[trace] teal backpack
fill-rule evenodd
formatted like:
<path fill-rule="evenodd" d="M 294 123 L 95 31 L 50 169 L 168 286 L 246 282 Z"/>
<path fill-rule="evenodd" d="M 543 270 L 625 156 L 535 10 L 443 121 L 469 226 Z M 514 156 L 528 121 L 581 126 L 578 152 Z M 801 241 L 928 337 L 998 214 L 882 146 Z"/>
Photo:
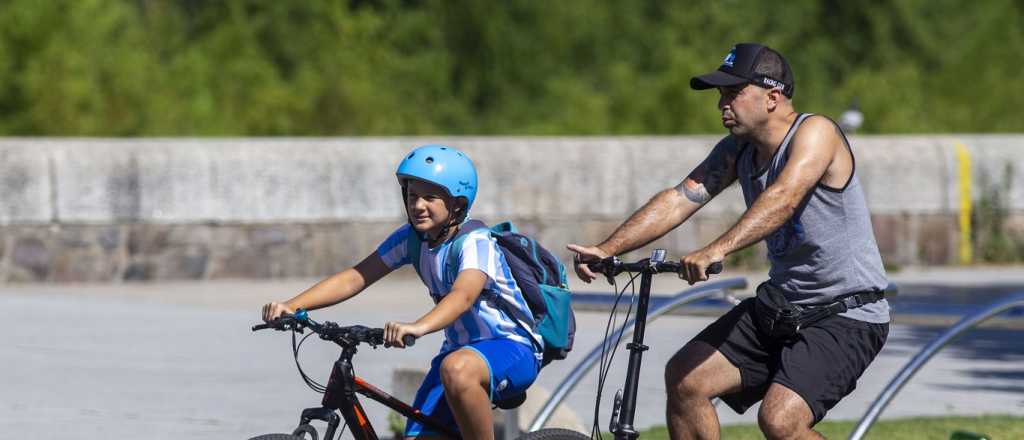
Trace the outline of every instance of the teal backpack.
<path fill-rule="evenodd" d="M 544 349 L 542 367 L 554 360 L 564 359 L 573 346 L 575 330 L 575 317 L 571 307 L 571 295 L 568 289 L 566 271 L 560 260 L 530 237 L 520 234 L 511 222 L 504 222 L 490 228 L 479 220 L 467 220 L 461 227 L 449 249 L 461 249 L 465 237 L 471 232 L 486 228 L 495 239 L 507 262 L 512 274 L 528 305 L 531 316 L 527 316 L 517 307 L 498 297 L 497 305 L 520 326 L 528 325 L 542 337 Z M 407 240 L 407 250 L 413 266 L 418 274 L 421 242 L 414 238 Z M 458 269 L 458 258 L 448 258 L 442 272 L 445 283 L 454 282 Z M 539 341 L 533 340 L 536 347 L 541 345 Z"/>

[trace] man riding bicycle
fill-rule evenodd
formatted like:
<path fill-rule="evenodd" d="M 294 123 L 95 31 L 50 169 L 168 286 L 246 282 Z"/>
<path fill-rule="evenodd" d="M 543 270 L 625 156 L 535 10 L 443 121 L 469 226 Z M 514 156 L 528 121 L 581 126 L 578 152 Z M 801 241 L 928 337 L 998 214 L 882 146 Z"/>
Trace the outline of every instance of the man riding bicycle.
<path fill-rule="evenodd" d="M 456 234 L 467 219 L 477 193 L 477 174 L 472 162 L 461 151 L 442 145 L 427 145 L 415 149 L 402 160 L 396 173 L 406 207 L 407 223 L 396 230 L 370 255 L 357 265 L 325 279 L 286 302 L 265 304 L 262 317 L 267 321 L 300 308 L 311 310 L 345 301 L 402 265 L 419 263 L 418 272 L 436 304 L 430 311 L 413 323 L 389 322 L 384 326 L 385 343 L 404 348 L 402 337 L 408 335 L 418 337 L 444 329 L 445 340 L 415 398 L 414 407 L 447 423 L 457 425 L 464 439 L 493 439 L 492 403 L 520 394 L 532 384 L 538 373 L 543 348 L 540 335 L 508 314 L 506 307 L 516 307 L 521 315 L 529 315 L 530 311 L 501 251 L 486 228 L 465 233 L 458 249 L 454 248 Z M 437 438 L 420 423 L 410 419 L 406 426 L 405 438 Z M 457 259 L 457 275 L 449 276 L 444 269 L 450 259 Z M 409 249 L 419 249 L 418 257 L 409 254 Z"/>
<path fill-rule="evenodd" d="M 880 293 L 888 284 L 873 233 L 863 191 L 856 176 L 854 157 L 843 132 L 826 116 L 797 113 L 791 101 L 795 83 L 790 66 L 778 52 L 758 44 L 736 44 L 716 71 L 690 79 L 692 89 L 717 89 L 720 94 L 718 105 L 723 125 L 729 132 L 678 186 L 659 192 L 598 246 L 567 246 L 577 254 L 576 273 L 586 283 L 596 277 L 583 263 L 637 249 L 677 227 L 733 182 L 740 182 L 748 209 L 733 227 L 705 247 L 681 258 L 689 284 L 706 280 L 705 268 L 731 254 L 765 239 L 770 265 L 769 280 L 758 287 L 757 298 L 747 299 L 718 319 L 680 349 L 666 365 L 667 422 L 672 439 L 719 438 L 719 423 L 711 398 L 718 397 L 740 414 L 761 400 L 757 423 L 767 438 L 822 438 L 813 428 L 832 407 L 855 388 L 856 381 L 881 349 L 888 335 L 889 307 Z"/>

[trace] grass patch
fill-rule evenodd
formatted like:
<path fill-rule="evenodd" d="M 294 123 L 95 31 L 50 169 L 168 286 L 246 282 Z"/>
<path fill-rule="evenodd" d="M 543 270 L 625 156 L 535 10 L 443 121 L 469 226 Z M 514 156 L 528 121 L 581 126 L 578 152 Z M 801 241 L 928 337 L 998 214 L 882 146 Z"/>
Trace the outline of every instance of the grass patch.
<path fill-rule="evenodd" d="M 867 439 L 928 440 L 948 439 L 955 431 L 966 431 L 985 435 L 990 439 L 1024 439 L 1024 417 L 1011 416 L 987 415 L 983 416 L 930 417 L 884 420 L 877 423 L 868 431 Z M 756 424 L 743 424 L 723 426 L 721 438 L 732 440 L 759 440 L 764 438 Z M 846 439 L 856 426 L 857 421 L 826 421 L 819 424 L 815 429 L 829 439 Z M 644 440 L 669 439 L 666 428 L 660 427 L 643 431 L 640 438 Z M 614 438 L 605 434 L 606 439 Z"/>

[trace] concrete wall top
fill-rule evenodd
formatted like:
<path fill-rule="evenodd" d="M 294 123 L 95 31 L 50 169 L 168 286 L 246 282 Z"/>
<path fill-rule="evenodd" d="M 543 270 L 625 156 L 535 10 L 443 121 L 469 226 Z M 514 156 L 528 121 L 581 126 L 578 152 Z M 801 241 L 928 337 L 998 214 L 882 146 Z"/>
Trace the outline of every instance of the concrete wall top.
<path fill-rule="evenodd" d="M 174 139 L 0 139 L 0 223 L 96 223 L 151 222 L 155 223 L 368 221 L 400 218 L 402 210 L 393 172 L 399 159 L 414 146 L 426 143 L 446 143 L 468 152 L 480 172 L 480 190 L 474 214 L 490 218 L 570 219 L 585 216 L 596 219 L 621 219 L 659 190 L 677 184 L 705 155 L 720 136 L 682 136 L 678 137 L 513 137 Z M 850 138 L 857 157 L 857 170 L 872 210 L 877 213 L 940 213 L 958 210 L 960 193 L 956 143 L 967 146 L 972 162 L 975 198 L 987 182 L 1001 182 L 1008 166 L 1017 173 L 1024 172 L 1024 135 L 864 136 Z M 702 211 L 701 216 L 741 212 L 745 206 L 735 185 Z M 1024 210 L 1024 187 L 1014 175 L 1008 194 L 1011 210 Z"/>

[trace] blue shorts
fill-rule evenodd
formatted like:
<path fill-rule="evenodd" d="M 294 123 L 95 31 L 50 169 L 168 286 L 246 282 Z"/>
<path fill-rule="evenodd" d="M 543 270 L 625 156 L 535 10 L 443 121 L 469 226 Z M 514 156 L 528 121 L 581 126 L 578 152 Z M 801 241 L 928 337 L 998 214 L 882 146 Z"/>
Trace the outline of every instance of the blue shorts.
<path fill-rule="evenodd" d="M 465 348 L 474 350 L 484 359 L 490 369 L 490 400 L 494 402 L 510 397 L 525 391 L 534 381 L 538 373 L 539 363 L 531 347 L 511 339 L 490 339 L 474 342 L 459 348 L 460 350 Z M 443 384 L 440 377 L 440 367 L 443 360 L 452 351 L 440 354 L 432 360 L 430 369 L 416 395 L 413 406 L 424 413 L 432 416 L 449 426 L 456 426 L 454 417 L 444 396 Z M 422 435 L 440 435 L 410 418 L 407 423 L 404 434 L 407 438 Z"/>

